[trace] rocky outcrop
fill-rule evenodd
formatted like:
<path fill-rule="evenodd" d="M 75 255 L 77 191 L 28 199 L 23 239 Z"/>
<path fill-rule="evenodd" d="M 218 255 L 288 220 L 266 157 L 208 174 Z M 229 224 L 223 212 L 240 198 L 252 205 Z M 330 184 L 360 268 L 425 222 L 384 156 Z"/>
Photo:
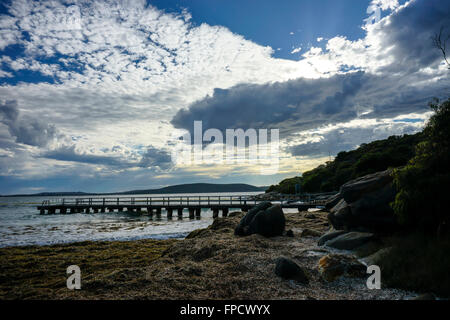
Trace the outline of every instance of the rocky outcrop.
<path fill-rule="evenodd" d="M 309 282 L 308 278 L 303 270 L 293 261 L 287 258 L 281 257 L 276 260 L 275 274 L 280 277 L 287 280 L 294 280 L 303 284 L 308 284 Z"/>
<path fill-rule="evenodd" d="M 392 209 L 389 204 L 394 200 L 396 192 L 392 182 L 391 170 L 387 170 L 364 176 L 346 183 L 340 188 L 339 193 L 328 201 L 325 206 L 330 212 L 328 216 L 330 222 L 335 229 L 340 229 L 361 231 L 378 232 L 387 232 L 395 230 L 397 226 L 396 220 Z"/>
<path fill-rule="evenodd" d="M 235 229 L 235 235 L 244 236 L 254 234 L 259 234 L 268 237 L 280 236 L 283 235 L 285 228 L 285 218 L 282 209 L 279 205 L 274 205 L 272 206 L 270 202 L 263 202 L 253 208 L 243 217 L 238 225 Z"/>

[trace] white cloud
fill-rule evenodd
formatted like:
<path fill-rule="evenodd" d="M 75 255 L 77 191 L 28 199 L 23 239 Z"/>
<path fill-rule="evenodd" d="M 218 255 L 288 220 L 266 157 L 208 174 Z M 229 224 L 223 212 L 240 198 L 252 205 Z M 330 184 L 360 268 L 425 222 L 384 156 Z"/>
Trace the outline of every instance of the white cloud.
<path fill-rule="evenodd" d="M 302 49 L 301 47 L 297 47 L 299 48 L 294 48 L 291 52 L 291 54 L 299 53 Z"/>
<path fill-rule="evenodd" d="M 380 7 L 383 10 L 392 10 L 396 9 L 399 5 L 399 1 L 397 0 L 372 0 L 370 4 L 370 6 L 376 7 Z"/>

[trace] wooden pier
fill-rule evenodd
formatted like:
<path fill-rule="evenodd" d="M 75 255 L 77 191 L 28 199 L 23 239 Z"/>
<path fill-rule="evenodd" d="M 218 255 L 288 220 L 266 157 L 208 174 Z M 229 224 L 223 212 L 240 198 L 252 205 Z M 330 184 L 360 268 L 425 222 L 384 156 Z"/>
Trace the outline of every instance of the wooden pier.
<path fill-rule="evenodd" d="M 218 217 L 220 211 L 223 217 L 227 216 L 230 209 L 235 209 L 247 211 L 264 200 L 251 199 L 247 196 L 179 196 L 172 196 L 168 197 L 122 197 L 70 198 L 47 200 L 43 201 L 41 205 L 37 207 L 41 214 L 62 214 L 85 213 L 125 212 L 160 217 L 163 211 L 170 220 L 175 212 L 180 219 L 186 210 L 189 214 L 189 218 L 200 217 L 202 209 L 212 210 L 214 218 Z M 284 200 L 272 201 L 273 204 L 278 203 L 284 208 L 294 208 L 303 211 L 311 208 L 315 208 L 324 204 L 322 200 L 310 200 L 307 202 L 295 203 Z"/>

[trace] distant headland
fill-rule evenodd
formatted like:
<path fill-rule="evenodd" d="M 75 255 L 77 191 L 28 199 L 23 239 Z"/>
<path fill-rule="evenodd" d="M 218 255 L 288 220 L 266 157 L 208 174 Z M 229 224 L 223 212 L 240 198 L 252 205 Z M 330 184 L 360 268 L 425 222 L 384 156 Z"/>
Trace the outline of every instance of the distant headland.
<path fill-rule="evenodd" d="M 46 192 L 31 194 L 0 195 L 0 197 L 9 197 L 32 196 L 75 196 L 98 195 L 117 195 L 140 194 L 166 194 L 189 193 L 214 193 L 237 192 L 255 192 L 264 191 L 269 187 L 265 186 L 260 187 L 247 184 L 222 184 L 200 183 L 193 183 L 191 184 L 184 184 L 176 185 L 155 189 L 148 189 L 124 191 L 120 192 L 102 193 L 72 192 Z"/>

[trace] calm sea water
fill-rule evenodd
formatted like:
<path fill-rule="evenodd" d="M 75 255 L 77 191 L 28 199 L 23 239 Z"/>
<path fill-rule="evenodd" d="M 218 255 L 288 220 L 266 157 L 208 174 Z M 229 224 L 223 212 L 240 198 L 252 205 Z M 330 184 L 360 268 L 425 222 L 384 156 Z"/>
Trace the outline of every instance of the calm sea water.
<path fill-rule="evenodd" d="M 209 226 L 213 220 L 211 210 L 202 210 L 200 219 L 189 219 L 187 210 L 182 220 L 179 220 L 175 212 L 172 220 L 168 220 L 164 211 L 159 219 L 155 217 L 130 215 L 125 213 L 70 214 L 40 215 L 36 207 L 50 197 L 1 197 L 0 202 L 0 247 L 30 245 L 44 245 L 91 240 L 95 241 L 102 240 L 132 240 L 150 238 L 156 239 L 183 238 L 193 230 Z M 249 192 L 247 193 L 231 193 L 177 194 L 172 196 L 197 196 L 254 195 L 261 192 Z M 128 195 L 125 197 L 146 197 L 152 195 Z M 164 197 L 171 196 L 170 194 L 159 194 L 153 196 Z"/>

